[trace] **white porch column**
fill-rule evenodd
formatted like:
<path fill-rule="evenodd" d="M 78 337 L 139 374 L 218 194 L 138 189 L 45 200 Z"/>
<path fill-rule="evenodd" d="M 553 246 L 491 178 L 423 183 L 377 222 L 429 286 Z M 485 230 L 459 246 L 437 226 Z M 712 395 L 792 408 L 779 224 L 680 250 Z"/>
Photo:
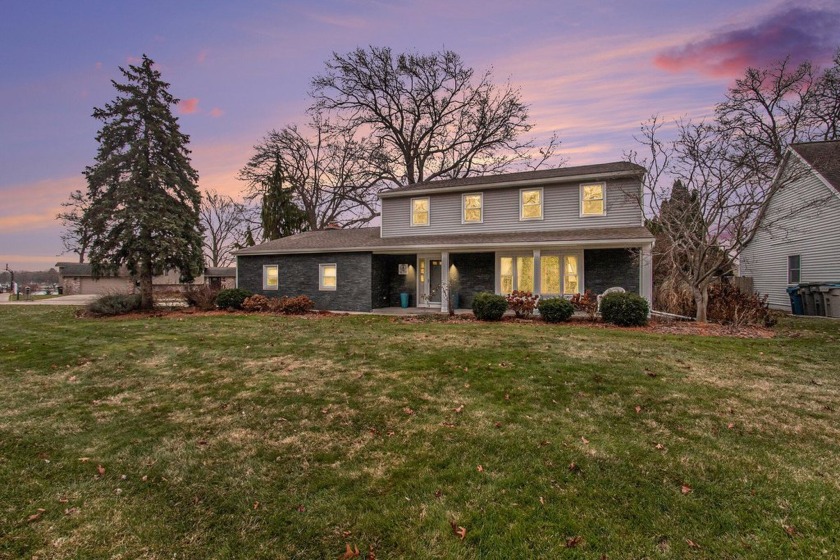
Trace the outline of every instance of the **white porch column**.
<path fill-rule="evenodd" d="M 652 245 L 651 243 L 642 246 L 641 250 L 640 267 L 640 295 L 647 300 L 652 310 L 653 280 L 652 251 Z"/>
<path fill-rule="evenodd" d="M 449 252 L 441 252 L 441 312 L 448 312 L 449 310 L 450 291 Z"/>
<path fill-rule="evenodd" d="M 540 249 L 534 249 L 533 251 L 534 267 L 533 292 L 536 296 L 536 294 L 541 294 L 541 276 Z"/>

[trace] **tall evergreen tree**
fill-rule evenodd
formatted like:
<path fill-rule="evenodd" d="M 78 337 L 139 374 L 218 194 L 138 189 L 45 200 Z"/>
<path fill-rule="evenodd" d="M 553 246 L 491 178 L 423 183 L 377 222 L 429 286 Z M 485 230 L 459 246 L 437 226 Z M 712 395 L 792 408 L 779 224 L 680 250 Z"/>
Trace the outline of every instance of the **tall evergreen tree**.
<path fill-rule="evenodd" d="M 264 180 L 264 191 L 261 212 L 261 220 L 264 240 L 266 241 L 292 235 L 307 230 L 307 216 L 293 201 L 290 189 L 284 189 L 283 184 L 282 163 L 279 158 L 275 158 L 274 167 L 270 176 Z"/>
<path fill-rule="evenodd" d="M 182 133 L 170 108 L 179 101 L 168 92 L 169 83 L 163 82 L 152 60 L 144 55 L 139 66 L 120 67 L 126 83 L 111 82 L 118 93 L 114 101 L 94 110 L 93 117 L 104 123 L 96 137 L 99 146 L 94 165 L 85 168 L 90 206 L 83 216 L 91 234 L 90 260 L 95 274 L 100 275 L 124 265 L 139 280 L 142 308 L 152 308 L 152 278 L 169 270 L 179 270 L 183 282 L 189 282 L 203 271 L 202 236 L 199 215 L 201 197 L 197 187 L 198 175 L 191 165 L 188 147 L 189 137 Z"/>

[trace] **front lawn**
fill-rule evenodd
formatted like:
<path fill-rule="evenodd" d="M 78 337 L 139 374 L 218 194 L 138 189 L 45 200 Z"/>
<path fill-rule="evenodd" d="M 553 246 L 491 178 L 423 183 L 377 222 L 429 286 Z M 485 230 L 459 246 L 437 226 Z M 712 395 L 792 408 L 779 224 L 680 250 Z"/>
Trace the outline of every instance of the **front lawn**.
<path fill-rule="evenodd" d="M 139 319 L 76 319 L 67 307 L 6 306 L 0 314 L 0 558 L 337 558 L 358 547 L 361 558 L 446 558 L 483 559 L 556 558 L 840 558 L 840 321 L 785 319 L 772 340 L 682 336 L 565 325 L 407 322 L 397 318 L 363 316 L 287 318 L 262 315 L 171 316 Z"/>

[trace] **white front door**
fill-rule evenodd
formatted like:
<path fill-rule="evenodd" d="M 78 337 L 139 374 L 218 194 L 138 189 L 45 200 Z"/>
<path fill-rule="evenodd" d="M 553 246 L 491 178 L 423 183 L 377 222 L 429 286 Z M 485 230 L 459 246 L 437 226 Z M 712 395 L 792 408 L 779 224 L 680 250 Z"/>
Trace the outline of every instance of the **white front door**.
<path fill-rule="evenodd" d="M 442 264 L 440 256 L 418 256 L 418 306 L 423 307 L 441 307 Z"/>

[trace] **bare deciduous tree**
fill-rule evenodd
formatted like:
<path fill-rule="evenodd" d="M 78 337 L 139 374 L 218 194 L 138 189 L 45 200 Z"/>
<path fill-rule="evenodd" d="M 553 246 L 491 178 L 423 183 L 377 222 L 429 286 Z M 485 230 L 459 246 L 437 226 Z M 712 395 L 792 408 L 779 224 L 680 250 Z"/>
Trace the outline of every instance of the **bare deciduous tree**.
<path fill-rule="evenodd" d="M 290 189 L 293 201 L 306 215 L 307 229 L 319 230 L 335 222 L 346 227 L 358 227 L 369 222 L 378 215 L 377 191 L 381 178 L 377 171 L 380 167 L 381 150 L 368 139 L 355 139 L 352 131 L 334 127 L 317 113 L 313 113 L 311 121 L 303 132 L 293 124 L 279 131 L 273 130 L 254 148 L 255 152 L 238 177 L 247 182 L 246 192 L 249 199 L 255 199 L 262 196 L 273 175 L 279 170 L 284 188 Z"/>
<path fill-rule="evenodd" d="M 65 210 L 57 215 L 57 219 L 61 221 L 64 231 L 60 236 L 65 252 L 77 253 L 80 263 L 84 262 L 85 256 L 91 241 L 91 234 L 89 226 L 83 219 L 86 211 L 90 207 L 90 202 L 81 190 L 76 190 L 71 193 L 68 201 L 61 203 Z"/>
<path fill-rule="evenodd" d="M 200 219 L 204 232 L 203 245 L 208 266 L 221 267 L 229 266 L 234 260 L 233 251 L 243 244 L 248 224 L 248 207 L 244 204 L 236 201 L 230 196 L 221 194 L 214 190 L 208 190 L 202 198 L 200 209 Z"/>
<path fill-rule="evenodd" d="M 335 53 L 326 64 L 326 71 L 312 80 L 312 91 L 317 111 L 325 110 L 340 119 L 341 124 L 351 130 L 370 130 L 385 157 L 376 159 L 378 174 L 394 186 L 441 179 L 447 179 L 508 171 L 517 165 L 534 168 L 551 161 L 558 165 L 562 163 L 555 153 L 559 143 L 555 135 L 546 146 L 537 149 L 534 142 L 522 140 L 522 136 L 533 128 L 519 91 L 508 84 L 500 86 L 493 83 L 490 70 L 478 76 L 472 68 L 465 66 L 459 55 L 449 50 L 425 55 L 413 53 L 396 55 L 388 48 L 370 47 L 342 55 Z"/>

